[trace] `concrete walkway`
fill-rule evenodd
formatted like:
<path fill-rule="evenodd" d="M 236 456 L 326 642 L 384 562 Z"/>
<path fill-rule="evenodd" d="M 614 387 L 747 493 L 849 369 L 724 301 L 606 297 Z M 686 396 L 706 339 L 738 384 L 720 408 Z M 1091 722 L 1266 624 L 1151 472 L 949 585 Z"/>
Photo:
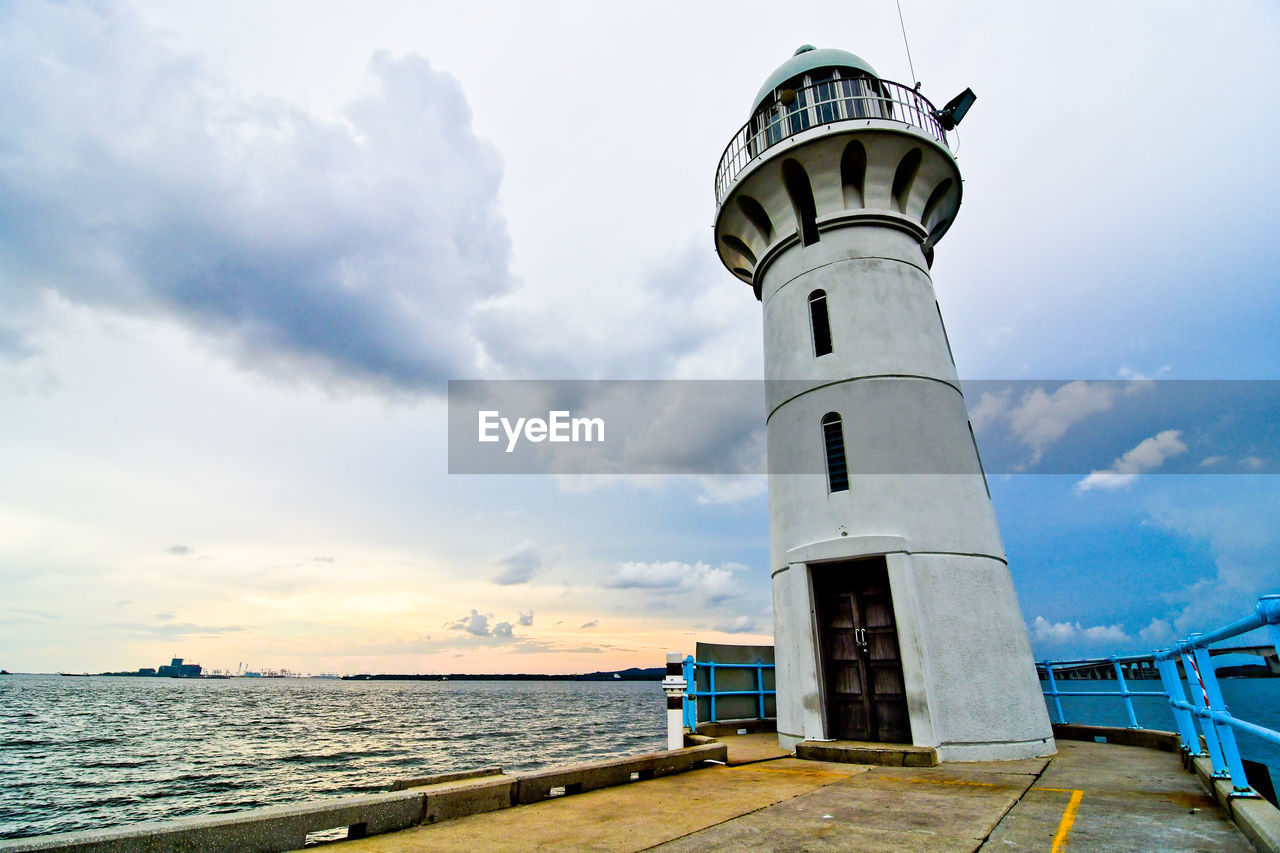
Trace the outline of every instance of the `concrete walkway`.
<path fill-rule="evenodd" d="M 466 850 L 503 851 L 693 851 L 750 849 L 758 851 L 1019 851 L 1253 851 L 1250 844 L 1172 754 L 1136 747 L 1060 741 L 1058 757 L 1014 762 L 950 764 L 929 768 L 876 767 L 768 757 L 769 745 L 758 737 L 735 748 L 730 737 L 730 766 L 717 766 L 335 845 L 334 853 Z M 766 756 L 750 763 L 734 764 L 749 754 Z"/>

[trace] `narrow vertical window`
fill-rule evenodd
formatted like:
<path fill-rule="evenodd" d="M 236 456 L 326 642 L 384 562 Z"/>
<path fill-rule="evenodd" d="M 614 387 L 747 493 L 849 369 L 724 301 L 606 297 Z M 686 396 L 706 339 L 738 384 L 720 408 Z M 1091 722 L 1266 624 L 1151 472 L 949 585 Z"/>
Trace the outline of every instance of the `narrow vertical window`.
<path fill-rule="evenodd" d="M 825 290 L 815 290 L 808 297 L 814 352 L 816 358 L 833 352 Z"/>
<path fill-rule="evenodd" d="M 829 488 L 829 492 L 848 491 L 848 476 L 842 428 L 842 420 L 839 414 L 833 412 L 824 415 L 821 422 L 825 447 Z"/>

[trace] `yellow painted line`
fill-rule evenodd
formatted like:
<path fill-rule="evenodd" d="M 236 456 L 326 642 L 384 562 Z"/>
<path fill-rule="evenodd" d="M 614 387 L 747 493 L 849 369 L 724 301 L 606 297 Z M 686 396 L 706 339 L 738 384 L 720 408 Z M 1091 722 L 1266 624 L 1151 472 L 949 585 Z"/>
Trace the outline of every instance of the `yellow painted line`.
<path fill-rule="evenodd" d="M 778 773 L 804 776 L 814 778 L 847 778 L 845 774 L 808 770 L 796 770 L 765 767 L 752 764 L 729 766 L 727 770 Z"/>
<path fill-rule="evenodd" d="M 993 788 L 1010 787 L 1016 787 L 1011 785 L 1002 786 L 997 784 L 953 779 L 939 779 L 924 777 L 904 777 L 884 776 L 879 779 L 891 781 L 940 785 L 972 786 Z"/>
<path fill-rule="evenodd" d="M 1069 801 L 1052 842 L 1051 853 L 1061 853 L 1066 850 L 1067 841 L 1077 813 L 1079 805 L 1084 793 L 1082 790 L 1073 790 Z"/>

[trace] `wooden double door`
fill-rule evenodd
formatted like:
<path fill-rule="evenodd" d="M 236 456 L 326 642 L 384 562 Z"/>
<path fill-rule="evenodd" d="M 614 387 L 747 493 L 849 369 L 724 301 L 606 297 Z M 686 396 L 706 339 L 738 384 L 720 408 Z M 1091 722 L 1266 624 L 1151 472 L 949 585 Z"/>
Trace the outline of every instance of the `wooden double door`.
<path fill-rule="evenodd" d="M 826 699 L 828 737 L 845 740 L 911 743 L 911 735 L 900 650 L 885 558 L 876 558 L 814 565 L 812 572 Z"/>

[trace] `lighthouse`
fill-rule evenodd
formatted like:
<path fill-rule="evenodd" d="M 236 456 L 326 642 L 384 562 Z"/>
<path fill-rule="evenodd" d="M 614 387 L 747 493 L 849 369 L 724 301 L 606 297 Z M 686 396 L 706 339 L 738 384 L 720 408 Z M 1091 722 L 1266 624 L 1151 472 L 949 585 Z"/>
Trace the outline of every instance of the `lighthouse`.
<path fill-rule="evenodd" d="M 728 144 L 717 168 L 715 242 L 721 260 L 754 294 L 763 308 L 770 522 L 779 740 L 786 748 L 815 738 L 933 746 L 942 761 L 1013 759 L 1053 754 L 1055 747 L 1026 632 L 930 273 L 936 247 L 959 211 L 963 182 L 952 148 L 955 127 L 975 98 L 968 90 L 939 110 L 915 89 L 881 78 L 866 61 L 847 51 L 803 46 L 768 77 L 752 102 L 749 119 Z"/>

